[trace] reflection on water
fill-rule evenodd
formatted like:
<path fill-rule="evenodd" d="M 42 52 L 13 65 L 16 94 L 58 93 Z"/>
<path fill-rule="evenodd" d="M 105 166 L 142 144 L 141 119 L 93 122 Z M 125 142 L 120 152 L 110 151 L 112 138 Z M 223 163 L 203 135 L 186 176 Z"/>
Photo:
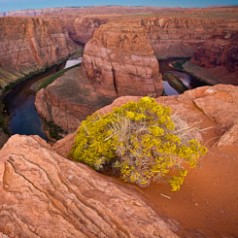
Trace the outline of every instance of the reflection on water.
<path fill-rule="evenodd" d="M 164 79 L 163 84 L 164 90 L 167 96 L 168 95 L 178 95 L 179 93 L 172 87 L 170 85 L 167 80 L 166 82 Z"/>
<path fill-rule="evenodd" d="M 206 85 L 205 83 L 201 82 L 192 76 L 184 72 L 176 71 L 178 70 L 174 70 L 168 65 L 171 63 L 175 60 L 180 60 L 182 59 L 174 58 L 170 58 L 172 59 L 160 60 L 159 61 L 160 68 L 160 72 L 163 76 L 165 73 L 169 73 L 173 74 L 176 78 L 180 79 L 183 84 L 189 89 L 195 88 L 197 87 Z M 165 79 L 163 82 L 164 90 L 167 96 L 168 95 L 178 95 L 179 93 L 172 87 L 170 85 Z"/>

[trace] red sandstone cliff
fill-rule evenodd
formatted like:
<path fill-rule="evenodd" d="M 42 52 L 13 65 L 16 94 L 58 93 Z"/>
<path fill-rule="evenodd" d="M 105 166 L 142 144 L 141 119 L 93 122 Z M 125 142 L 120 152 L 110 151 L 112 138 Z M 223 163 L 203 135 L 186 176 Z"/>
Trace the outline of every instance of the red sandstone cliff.
<path fill-rule="evenodd" d="M 43 64 L 52 64 L 67 56 L 73 51 L 74 45 L 71 40 L 80 43 L 85 43 L 92 38 L 93 33 L 101 25 L 107 22 L 116 20 L 120 22 L 122 17 L 127 21 L 134 24 L 139 24 L 144 28 L 151 45 L 155 52 L 157 58 L 178 57 L 192 57 L 197 48 L 197 55 L 201 55 L 198 48 L 202 48 L 206 41 L 210 41 L 213 46 L 211 52 L 207 50 L 206 54 L 211 61 L 217 61 L 217 56 L 214 52 L 220 51 L 224 48 L 223 43 L 226 45 L 232 44 L 230 35 L 238 33 L 237 16 L 238 8 L 233 7 L 221 8 L 195 9 L 165 9 L 145 7 L 146 8 L 137 7 L 133 8 L 121 7 L 92 7 L 90 8 L 69 8 L 34 10 L 15 12 L 8 13 L 11 15 L 35 15 L 42 16 L 41 20 L 37 18 L 1 18 L 0 23 L 1 32 L 0 35 L 1 42 L 0 47 L 1 50 L 0 55 L 1 78 L 17 78 L 23 75 L 19 73 L 29 73 L 29 71 L 34 71 Z M 228 58 L 234 53 L 234 49 L 226 54 Z M 222 40 L 222 45 L 215 40 L 217 37 Z M 148 13 L 142 15 L 134 13 Z M 125 13 L 130 15 L 125 17 Z M 229 59 L 225 61 L 233 62 Z M 21 72 L 17 69 L 21 67 Z M 199 60 L 195 61 L 200 64 Z"/>
<path fill-rule="evenodd" d="M 83 69 L 77 68 L 69 71 L 63 76 L 59 78 L 45 89 L 37 93 L 35 105 L 40 115 L 48 121 L 53 121 L 67 131 L 73 132 L 77 127 L 80 121 L 84 119 L 90 114 L 101 107 L 111 103 L 116 97 L 124 95 L 160 95 L 162 92 L 162 83 L 157 60 L 153 50 L 148 41 L 143 27 L 137 24 L 127 24 L 123 22 L 117 23 L 112 22 L 101 26 L 94 34 L 93 38 L 88 42 L 85 48 L 83 58 Z"/>
<path fill-rule="evenodd" d="M 18 18 L 6 17 L 4 18 L 0 18 L 0 65 L 1 69 L 0 74 L 1 87 L 5 86 L 8 82 L 21 76 L 45 67 L 55 64 L 64 59 L 65 59 L 76 50 L 76 44 L 70 39 L 66 29 L 62 25 L 62 20 L 54 18 L 45 20 L 41 18 Z"/>
<path fill-rule="evenodd" d="M 159 74 L 159 69 L 157 60 L 154 55 L 154 51 L 147 38 L 144 28 L 139 24 L 133 23 L 128 19 L 125 21 L 110 22 L 100 27 L 94 34 L 92 39 L 87 44 L 84 51 L 83 60 L 83 67 L 89 79 L 102 94 L 115 96 L 130 95 L 160 95 L 162 91 L 161 77 Z"/>
<path fill-rule="evenodd" d="M 215 36 L 211 39 L 197 46 L 194 54 L 190 62 L 184 65 L 186 69 L 201 78 L 205 81 L 208 81 L 214 84 L 217 83 L 227 83 L 238 85 L 238 30 L 236 32 L 227 30 L 224 35 Z M 196 70 L 196 66 L 195 68 L 192 64 L 200 66 L 199 70 Z M 238 23 L 236 27 L 238 28 Z"/>

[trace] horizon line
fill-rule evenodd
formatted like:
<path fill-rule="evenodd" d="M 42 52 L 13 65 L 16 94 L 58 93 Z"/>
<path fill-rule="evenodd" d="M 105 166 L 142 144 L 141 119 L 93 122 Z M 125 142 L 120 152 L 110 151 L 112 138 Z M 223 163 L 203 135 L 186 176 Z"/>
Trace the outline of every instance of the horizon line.
<path fill-rule="evenodd" d="M 40 10 L 47 9 L 53 9 L 74 8 L 78 8 L 103 7 L 135 7 L 133 8 L 139 7 L 137 8 L 142 7 L 159 8 L 163 9 L 168 8 L 172 9 L 179 8 L 184 9 L 182 8 L 191 9 L 198 8 L 196 9 L 207 8 L 232 7 L 238 7 L 238 4 L 227 4 L 229 5 L 223 4 L 216 5 L 200 6 L 202 7 L 196 6 L 192 7 L 180 6 L 166 6 L 148 5 L 115 5 L 109 4 L 107 5 L 94 5 L 76 6 L 65 6 L 59 7 L 61 6 L 50 7 L 30 8 L 14 10 L 10 10 L 2 11 L 0 9 L 0 13 L 6 13 L 22 11 Z"/>

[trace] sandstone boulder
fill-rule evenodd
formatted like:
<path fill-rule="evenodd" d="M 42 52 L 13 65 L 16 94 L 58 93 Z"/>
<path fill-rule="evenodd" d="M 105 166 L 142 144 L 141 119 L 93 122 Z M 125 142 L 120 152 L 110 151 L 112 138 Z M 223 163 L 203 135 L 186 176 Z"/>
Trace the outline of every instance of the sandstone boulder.
<path fill-rule="evenodd" d="M 81 164 L 67 160 L 53 151 L 49 145 L 37 136 L 23 136 L 15 135 L 10 138 L 0 152 L 0 202 L 1 206 L 0 213 L 0 236 L 3 237 L 73 237 L 140 237 L 178 237 L 172 232 L 171 232 L 166 224 L 140 197 L 133 189 L 127 189 L 115 181 L 107 177 L 101 175 Z"/>

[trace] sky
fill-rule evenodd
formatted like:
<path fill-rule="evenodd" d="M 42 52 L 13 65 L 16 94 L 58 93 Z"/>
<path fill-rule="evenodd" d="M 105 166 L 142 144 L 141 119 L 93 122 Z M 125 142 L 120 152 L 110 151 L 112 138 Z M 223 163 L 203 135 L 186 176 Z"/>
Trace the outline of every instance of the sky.
<path fill-rule="evenodd" d="M 165 1 L 159 0 L 88 0 L 84 1 L 76 0 L 0 0 L 0 12 L 24 9 L 33 9 L 53 7 L 76 6 L 89 6 L 116 5 L 135 6 L 145 5 L 150 6 L 173 7 L 177 6 L 184 7 L 204 7 L 209 6 L 232 5 L 238 5 L 238 0 L 169 0 Z"/>

